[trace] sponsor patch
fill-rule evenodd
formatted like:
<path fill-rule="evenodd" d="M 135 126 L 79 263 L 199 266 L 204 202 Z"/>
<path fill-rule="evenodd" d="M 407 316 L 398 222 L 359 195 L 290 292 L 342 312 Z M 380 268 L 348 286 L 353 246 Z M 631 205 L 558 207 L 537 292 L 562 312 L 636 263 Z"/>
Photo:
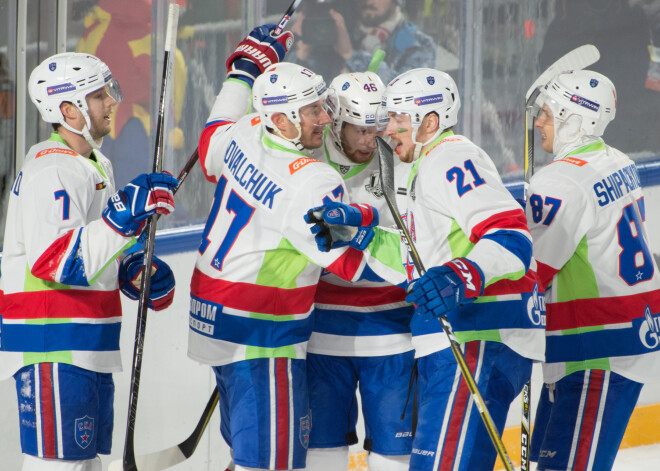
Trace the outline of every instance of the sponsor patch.
<path fill-rule="evenodd" d="M 591 110 L 594 111 L 598 111 L 600 105 L 585 98 L 578 95 L 572 95 L 571 100 L 573 102 L 581 106 Z"/>
<path fill-rule="evenodd" d="M 91 443 L 94 435 L 94 419 L 88 416 L 85 416 L 80 418 L 75 419 L 74 428 L 75 426 L 75 440 L 78 445 L 79 446 L 84 449 L 88 447 Z"/>
<path fill-rule="evenodd" d="M 262 104 L 265 105 L 272 105 L 279 104 L 288 103 L 288 96 L 285 95 L 283 96 L 266 97 L 262 99 Z"/>
<path fill-rule="evenodd" d="M 310 163 L 319 162 L 318 160 L 312 158 L 306 157 L 302 157 L 289 164 L 290 175 L 291 174 L 292 175 L 299 170 L 305 166 Z"/>
<path fill-rule="evenodd" d="M 56 85 L 47 89 L 47 95 L 51 95 L 73 91 L 77 88 L 72 84 L 67 82 L 62 84 Z"/>
<path fill-rule="evenodd" d="M 257 117 L 252 118 L 251 122 L 251 126 L 253 127 L 261 123 L 261 119 L 260 116 L 255 116 Z"/>
<path fill-rule="evenodd" d="M 35 159 L 38 158 L 42 157 L 46 155 L 55 153 L 69 155 L 78 155 L 77 153 L 69 149 L 59 148 L 52 148 L 50 149 L 46 149 L 41 151 L 36 155 Z"/>
<path fill-rule="evenodd" d="M 435 94 L 437 95 L 432 95 L 420 97 L 416 98 L 414 102 L 415 102 L 416 105 L 421 106 L 436 103 L 442 102 L 443 100 L 443 95 L 441 94 Z"/>
<path fill-rule="evenodd" d="M 564 157 L 566 158 L 559 160 L 561 161 L 575 165 L 579 167 L 581 167 L 587 164 L 589 162 L 573 157 Z"/>

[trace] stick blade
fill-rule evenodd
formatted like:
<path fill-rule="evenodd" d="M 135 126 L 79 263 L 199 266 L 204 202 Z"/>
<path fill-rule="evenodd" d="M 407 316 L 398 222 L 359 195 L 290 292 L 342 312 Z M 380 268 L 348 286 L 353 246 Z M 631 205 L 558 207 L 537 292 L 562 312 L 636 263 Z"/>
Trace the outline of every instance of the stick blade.
<path fill-rule="evenodd" d="M 531 95 L 536 88 L 546 84 L 554 75 L 565 70 L 580 70 L 589 66 L 599 60 L 600 56 L 599 50 L 593 44 L 585 44 L 569 52 L 557 60 L 542 73 L 534 82 L 528 90 L 526 94 L 526 102 L 529 103 Z"/>
<path fill-rule="evenodd" d="M 379 162 L 379 169 L 381 185 L 382 190 L 388 202 L 396 209 L 396 190 L 394 182 L 394 154 L 392 149 L 381 137 L 377 136 L 376 138 Z"/>

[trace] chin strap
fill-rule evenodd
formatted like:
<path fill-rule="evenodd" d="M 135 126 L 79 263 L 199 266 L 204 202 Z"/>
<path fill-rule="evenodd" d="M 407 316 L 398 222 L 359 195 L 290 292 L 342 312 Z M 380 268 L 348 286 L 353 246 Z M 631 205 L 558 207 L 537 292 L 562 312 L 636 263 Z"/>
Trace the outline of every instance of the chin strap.
<path fill-rule="evenodd" d="M 89 118 L 86 112 L 82 112 L 86 123 L 82 130 L 77 130 L 67 123 L 62 118 L 59 123 L 65 128 L 70 131 L 76 134 L 83 136 L 93 149 L 99 151 L 103 141 L 103 138 L 96 140 L 92 137 L 89 131 Z"/>
<path fill-rule="evenodd" d="M 415 161 L 420 157 L 422 149 L 433 141 L 438 137 L 439 137 L 442 132 L 439 128 L 437 132 L 432 135 L 430 139 L 429 139 L 425 142 L 421 142 L 415 141 L 415 147 L 413 155 L 413 161 Z M 416 136 L 416 132 L 415 131 L 415 136 L 413 136 L 413 140 Z"/>
<path fill-rule="evenodd" d="M 586 136 L 585 135 L 581 128 L 582 118 L 583 117 L 573 114 L 563 121 L 559 121 L 555 118 L 555 133 L 553 141 L 553 154 L 556 156 L 565 155 L 571 150 L 581 146 Z"/>

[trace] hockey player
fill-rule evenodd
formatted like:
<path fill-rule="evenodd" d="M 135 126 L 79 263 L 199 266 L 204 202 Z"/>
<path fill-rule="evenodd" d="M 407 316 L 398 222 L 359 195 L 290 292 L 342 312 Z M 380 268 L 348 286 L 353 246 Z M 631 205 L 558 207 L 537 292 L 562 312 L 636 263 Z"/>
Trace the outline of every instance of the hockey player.
<path fill-rule="evenodd" d="M 325 126 L 331 121 L 323 106 L 329 94 L 322 78 L 309 70 L 291 63 L 278 63 L 292 44 L 290 32 L 272 38 L 273 24 L 255 28 L 227 60 L 228 76 L 216 100 L 199 144 L 200 164 L 207 179 L 217 184 L 214 201 L 205 227 L 191 283 L 189 357 L 213 367 L 221 397 L 221 434 L 232 450 L 236 470 L 257 469 L 290 470 L 304 468 L 312 421 L 309 409 L 305 354 L 312 327 L 313 300 L 322 267 L 350 281 L 369 275 L 362 252 L 350 246 L 329 254 L 319 252 L 303 218 L 308 208 L 330 201 L 341 201 L 347 191 L 338 172 L 311 157 L 312 150 L 322 146 Z M 362 227 L 377 223 L 369 206 L 350 207 L 349 211 Z M 400 265 L 390 269 L 377 263 L 373 267 L 394 278 L 394 269 L 404 278 Z M 361 236 L 368 233 L 366 227 L 356 232 L 352 246 L 361 247 Z M 251 94 L 255 113 L 246 116 Z M 399 245 L 398 238 L 391 238 L 392 248 Z"/>
<path fill-rule="evenodd" d="M 635 163 L 621 152 L 605 144 L 602 138 L 605 128 L 615 117 L 617 102 L 615 87 L 608 78 L 597 72 L 583 70 L 563 72 L 553 78 L 540 90 L 541 113 L 534 123 L 541 135 L 543 149 L 555 156 L 553 162 L 540 170 L 531 179 L 526 214 L 534 242 L 534 256 L 538 262 L 540 283 L 546 287 L 547 313 L 546 361 L 543 365 L 544 385 L 536 416 L 531 453 L 540 470 L 608 470 L 612 468 L 620 443 L 644 382 L 657 378 L 660 372 L 659 338 L 660 278 L 646 230 L 644 198 Z"/>
<path fill-rule="evenodd" d="M 119 269 L 116 256 L 134 244 L 148 217 L 156 213 L 167 214 L 174 210 L 172 189 L 178 181 L 169 175 L 156 173 L 137 177 L 123 190 L 115 191 L 111 164 L 98 150 L 102 139 L 110 130 L 112 108 L 121 100 L 121 93 L 107 66 L 96 57 L 84 54 L 64 53 L 48 58 L 34 69 L 28 83 L 29 94 L 45 122 L 52 123 L 55 130 L 49 139 L 35 145 L 30 149 L 12 188 L 5 231 L 0 298 L 0 380 L 14 375 L 18 399 L 21 445 L 24 456 L 23 471 L 101 471 L 101 461 L 97 454 L 110 454 L 113 425 L 114 384 L 111 373 L 121 370 L 119 347 L 121 308 L 118 284 L 118 268 L 123 289 L 134 294 L 138 291 L 132 284 L 136 272 L 133 264 L 142 264 L 142 254 L 136 254 Z M 173 296 L 174 278 L 168 266 L 157 258 L 149 304 L 157 309 L 167 307 Z"/>
<path fill-rule="evenodd" d="M 308 347 L 308 377 L 313 424 L 307 460 L 307 469 L 315 471 L 345 471 L 348 467 L 349 453 L 348 446 L 357 443 L 356 425 L 358 413 L 356 391 L 359 383 L 366 434 L 364 448 L 369 451 L 368 462 L 370 471 L 407 471 L 412 443 L 411 411 L 407 410 L 402 421 L 414 358 L 409 325 L 413 307 L 405 301 L 405 290 L 385 282 L 360 281 L 352 285 L 331 273 L 321 277 L 315 297 L 314 329 Z M 362 72 L 338 75 L 329 86 L 338 96 L 338 109 L 334 110 L 332 122 L 325 134 L 324 145 L 314 154 L 318 159 L 328 163 L 342 176 L 351 200 L 370 204 L 379 210 L 381 225 L 394 225 L 381 190 L 375 136 L 383 133 L 376 130 L 375 115 L 385 87 L 377 74 Z M 397 168 L 397 174 L 406 179 L 411 165 L 401 163 Z"/>
<path fill-rule="evenodd" d="M 408 300 L 415 303 L 416 308 L 411 325 L 418 371 L 419 417 L 414 437 L 410 468 L 415 471 L 445 469 L 493 469 L 496 452 L 476 410 L 445 335 L 436 317 L 446 314 L 463 348 L 465 356 L 498 430 L 503 430 L 509 406 L 530 376 L 532 359 L 543 359 L 543 314 L 534 272 L 530 270 L 532 246 L 523 211 L 503 185 L 493 163 L 483 150 L 464 137 L 453 133 L 460 105 L 460 98 L 454 82 L 449 75 L 434 69 L 414 69 L 395 78 L 386 89 L 377 121 L 387 112 L 389 119 L 385 133 L 391 137 L 400 160 L 414 163 L 407 182 L 406 224 L 428 271 L 420 279 L 403 248 L 403 257 L 412 285 Z M 332 213 L 324 212 L 324 219 L 333 223 Z"/>

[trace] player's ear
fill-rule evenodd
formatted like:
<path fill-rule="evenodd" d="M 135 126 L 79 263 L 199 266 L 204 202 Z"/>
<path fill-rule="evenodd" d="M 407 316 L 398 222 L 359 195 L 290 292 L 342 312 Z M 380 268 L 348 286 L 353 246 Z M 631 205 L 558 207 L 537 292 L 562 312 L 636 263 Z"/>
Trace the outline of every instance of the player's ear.
<path fill-rule="evenodd" d="M 431 112 L 424 117 L 422 125 L 426 126 L 425 131 L 430 135 L 431 135 L 438 131 L 439 127 L 439 117 L 437 113 Z"/>
<path fill-rule="evenodd" d="M 285 113 L 276 113 L 272 115 L 271 120 L 275 125 L 280 132 L 280 133 L 285 134 L 290 128 L 292 124 L 288 118 Z"/>
<path fill-rule="evenodd" d="M 62 102 L 60 105 L 60 110 L 66 121 L 72 121 L 76 119 L 78 115 L 79 111 L 77 107 L 73 103 L 69 102 Z"/>

